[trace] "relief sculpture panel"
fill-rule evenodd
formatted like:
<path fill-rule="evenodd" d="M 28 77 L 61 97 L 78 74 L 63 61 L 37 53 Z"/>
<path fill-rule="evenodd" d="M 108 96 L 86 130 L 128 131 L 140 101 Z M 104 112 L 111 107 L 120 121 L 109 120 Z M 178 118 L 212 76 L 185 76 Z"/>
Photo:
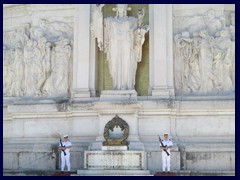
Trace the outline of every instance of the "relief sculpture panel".
<path fill-rule="evenodd" d="M 235 93 L 235 13 L 231 13 L 229 17 L 221 16 L 216 16 L 216 12 L 211 9 L 204 14 L 190 17 L 185 17 L 175 18 L 174 46 L 175 50 L 174 54 L 175 64 L 175 74 L 176 72 L 175 80 L 176 92 L 179 94 L 214 95 L 223 94 L 229 95 Z M 230 25 L 226 27 L 225 19 L 230 17 Z"/>
<path fill-rule="evenodd" d="M 24 27 L 20 27 L 15 30 L 4 32 L 3 37 L 3 56 L 4 66 L 3 70 L 4 82 L 3 88 L 5 97 L 24 97 L 22 96 L 31 97 L 54 96 L 68 96 L 70 85 L 69 75 L 71 71 L 72 57 L 73 29 L 68 24 L 61 22 L 50 22 L 44 19 L 40 19 L 37 26 L 32 26 L 28 24 Z"/>

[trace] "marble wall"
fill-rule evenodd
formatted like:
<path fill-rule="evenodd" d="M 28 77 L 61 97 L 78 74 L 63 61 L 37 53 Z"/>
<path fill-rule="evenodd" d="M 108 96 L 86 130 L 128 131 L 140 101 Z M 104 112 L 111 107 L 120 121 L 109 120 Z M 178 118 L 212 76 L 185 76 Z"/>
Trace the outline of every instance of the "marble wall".
<path fill-rule="evenodd" d="M 59 139 L 54 135 L 68 133 L 73 144 L 71 160 L 73 170 L 84 169 L 84 150 L 99 150 L 104 139 L 103 135 L 104 127 L 116 114 L 127 122 L 130 130 L 129 134 L 130 150 L 142 151 L 146 152 L 146 169 L 158 172 L 161 168 L 161 156 L 157 134 L 161 135 L 167 131 L 174 143 L 172 162 L 172 170 L 196 170 L 235 171 L 235 24 L 235 5 L 170 5 L 154 4 L 144 5 L 149 11 L 144 21 L 150 26 L 143 49 L 143 60 L 138 65 L 136 81 L 136 89 L 139 95 L 133 101 L 127 100 L 122 101 L 113 97 L 106 100 L 99 98 L 97 91 L 103 89 L 103 70 L 105 66 L 105 88 L 111 88 L 111 78 L 107 71 L 107 64 L 103 65 L 103 59 L 102 54 L 98 52 L 96 40 L 91 36 L 90 26 L 92 5 L 34 5 L 27 4 L 23 5 L 4 5 L 3 36 L 3 60 L 4 100 L 3 111 L 3 167 L 5 171 L 40 170 L 52 170 L 59 169 L 59 154 L 56 148 Z M 112 5 L 107 5 L 106 11 L 111 11 Z M 138 5 L 132 5 L 135 12 Z"/>

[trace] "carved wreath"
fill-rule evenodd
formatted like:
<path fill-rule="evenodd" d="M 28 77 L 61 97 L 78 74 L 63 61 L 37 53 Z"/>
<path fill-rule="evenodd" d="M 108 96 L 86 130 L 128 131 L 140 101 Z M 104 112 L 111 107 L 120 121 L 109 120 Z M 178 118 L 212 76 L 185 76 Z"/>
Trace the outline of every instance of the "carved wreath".
<path fill-rule="evenodd" d="M 129 134 L 129 127 L 127 123 L 122 119 L 116 115 L 116 116 L 105 125 L 104 132 L 103 136 L 106 141 L 103 142 L 103 145 L 106 146 L 115 146 L 128 145 L 127 139 Z M 111 138 L 109 135 L 109 130 L 114 131 L 112 130 L 116 127 L 120 127 L 123 132 L 124 130 L 124 133 L 122 137 L 118 138 Z"/>

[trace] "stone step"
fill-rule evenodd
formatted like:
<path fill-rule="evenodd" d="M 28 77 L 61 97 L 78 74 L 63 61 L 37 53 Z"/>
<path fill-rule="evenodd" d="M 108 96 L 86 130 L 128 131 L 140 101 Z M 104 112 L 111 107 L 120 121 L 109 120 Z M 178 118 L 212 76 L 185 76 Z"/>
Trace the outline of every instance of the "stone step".
<path fill-rule="evenodd" d="M 151 173 L 155 175 L 153 176 L 174 176 L 172 175 L 177 176 L 235 176 L 235 171 L 210 171 L 198 170 L 200 171 L 194 170 L 174 170 L 170 172 L 170 174 L 159 172 L 153 172 Z"/>
<path fill-rule="evenodd" d="M 151 175 L 149 170 L 102 170 L 98 169 L 100 170 L 77 170 L 77 174 L 73 174 L 72 176 L 154 176 L 152 175 Z"/>
<path fill-rule="evenodd" d="M 235 171 L 219 171 L 221 170 L 215 171 L 206 171 L 200 170 L 202 171 L 190 170 L 175 170 L 171 171 L 171 174 L 162 174 L 161 172 L 144 170 L 78 170 L 78 172 L 74 171 L 69 172 L 71 173 L 65 172 L 63 173 L 65 174 L 60 174 L 60 171 L 48 170 L 50 171 L 44 170 L 8 170 L 4 169 L 3 172 L 3 176 L 70 176 L 68 175 L 75 176 L 154 176 L 184 176 L 235 176 Z"/>

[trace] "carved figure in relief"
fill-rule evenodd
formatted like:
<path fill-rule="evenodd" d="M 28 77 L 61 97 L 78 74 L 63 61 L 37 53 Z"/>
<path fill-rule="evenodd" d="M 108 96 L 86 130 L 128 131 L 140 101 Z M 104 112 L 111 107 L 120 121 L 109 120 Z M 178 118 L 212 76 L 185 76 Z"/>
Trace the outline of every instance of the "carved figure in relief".
<path fill-rule="evenodd" d="M 25 93 L 24 92 L 24 58 L 23 46 L 20 40 L 16 45 L 15 52 L 14 65 L 13 63 L 14 71 L 14 78 L 10 93 L 12 97 L 13 96 L 21 96 Z"/>
<path fill-rule="evenodd" d="M 183 72 L 181 76 L 181 81 L 182 81 L 181 85 L 184 90 L 188 90 L 188 85 L 187 85 L 189 74 L 189 61 L 192 54 L 192 39 L 190 39 L 190 35 L 189 32 L 183 32 L 180 36 L 180 34 L 175 36 L 175 41 L 177 45 L 180 50 L 180 52 L 182 59 L 181 59 L 183 63 L 182 63 L 184 71 Z"/>
<path fill-rule="evenodd" d="M 30 29 L 31 35 L 31 37 L 36 40 L 43 38 L 45 34 L 44 35 L 44 30 L 38 27 L 33 27 Z"/>
<path fill-rule="evenodd" d="M 69 89 L 68 77 L 69 69 L 68 67 L 63 69 L 59 62 L 64 61 L 64 59 L 69 59 L 72 50 L 70 45 L 72 36 L 72 28 L 65 23 L 61 22 L 50 22 L 43 19 L 39 21 L 38 26 L 31 27 L 29 26 L 20 27 L 12 31 L 4 32 L 4 43 L 3 47 L 4 67 L 3 73 L 4 79 L 4 96 L 34 96 L 63 95 L 63 88 L 65 96 Z M 53 63 L 56 61 L 57 68 L 53 68 Z M 52 56 L 53 46 L 54 48 L 54 57 Z M 67 40 L 67 45 L 59 45 L 65 43 Z"/>
<path fill-rule="evenodd" d="M 204 93 L 207 93 L 212 91 L 213 87 L 213 77 L 212 73 L 213 55 L 213 37 L 209 36 L 207 32 L 207 31 L 204 30 L 199 32 L 200 37 L 199 50 L 199 62 L 201 73 L 201 86 L 200 91 Z"/>
<path fill-rule="evenodd" d="M 28 39 L 27 42 L 26 46 L 24 48 L 24 52 L 25 70 L 25 94 L 28 96 L 33 96 L 37 94 L 38 92 L 37 88 L 38 78 L 39 77 L 38 73 L 40 72 L 40 68 L 37 62 L 37 57 L 36 57 L 39 53 L 36 48 L 37 46 L 37 42 L 30 39 Z"/>
<path fill-rule="evenodd" d="M 221 30 L 219 34 L 220 34 L 220 37 L 215 39 L 215 54 L 216 54 L 214 58 L 214 71 L 216 79 L 216 83 L 218 88 L 217 90 L 226 91 L 233 91 L 233 85 L 231 77 L 231 68 L 232 64 L 231 59 L 231 41 L 228 35 L 227 36 L 228 32 L 227 30 Z"/>
<path fill-rule="evenodd" d="M 231 67 L 230 65 L 231 78 L 233 85 L 234 90 L 235 88 L 235 14 L 233 11 L 230 15 L 230 23 L 229 32 L 231 36 L 231 56 L 230 54 L 231 58 Z"/>
<path fill-rule="evenodd" d="M 28 37 L 29 33 L 28 35 L 27 27 L 18 27 L 17 29 L 10 31 L 4 32 L 3 35 L 3 44 L 9 49 L 14 49 L 16 44 L 19 42 L 20 42 L 24 45 L 25 45 L 26 37 Z M 28 27 L 28 24 L 27 25 Z"/>
<path fill-rule="evenodd" d="M 176 88 L 180 90 L 179 92 L 183 93 L 187 92 L 201 94 L 230 93 L 234 92 L 235 86 L 235 16 L 234 12 L 230 14 L 230 26 L 226 28 L 224 16 L 216 16 L 215 10 L 210 9 L 206 14 L 186 17 L 177 17 L 176 24 L 178 34 L 175 35 L 176 51 L 176 70 L 182 75 L 175 78 Z M 187 35 L 184 40 L 184 35 Z"/>
<path fill-rule="evenodd" d="M 206 29 L 209 35 L 215 37 L 216 33 L 220 30 L 225 26 L 225 19 L 222 17 L 216 17 L 216 13 L 215 11 L 211 9 L 212 10 L 207 11 L 206 16 L 207 14 L 206 21 L 206 28 L 208 29 Z"/>
<path fill-rule="evenodd" d="M 230 16 L 230 25 L 229 30 L 231 37 L 232 41 L 235 41 L 235 13 L 231 13 Z"/>
<path fill-rule="evenodd" d="M 44 38 L 39 39 L 38 42 L 38 46 L 39 56 L 38 63 L 41 72 L 37 72 L 42 75 L 41 76 L 40 78 L 39 76 L 38 83 L 37 87 L 41 95 L 43 92 L 43 90 L 42 89 L 47 79 L 50 75 L 51 71 L 51 60 L 50 62 L 51 54 L 51 47 L 50 49 L 51 43 L 47 42 L 47 39 L 43 37 Z"/>
<path fill-rule="evenodd" d="M 72 38 L 72 28 L 67 25 L 66 23 L 58 22 L 50 22 L 45 19 L 40 19 L 38 23 L 38 26 L 34 27 L 31 28 L 30 33 L 31 31 L 31 36 L 35 39 L 39 39 L 43 37 L 47 38 L 49 42 L 55 42 L 59 40 L 60 40 L 61 37 L 68 38 Z"/>
<path fill-rule="evenodd" d="M 55 47 L 53 49 L 53 73 L 52 71 L 53 79 L 53 86 L 56 92 L 58 92 L 62 94 L 67 94 L 68 92 L 68 83 L 69 83 L 68 79 L 69 75 L 68 76 L 69 70 L 69 63 L 71 56 L 71 50 L 70 41 L 67 39 L 63 39 L 58 42 L 55 43 Z"/>
<path fill-rule="evenodd" d="M 198 43 L 198 39 L 193 39 L 192 48 L 192 54 L 189 60 L 189 77 L 187 83 L 190 90 L 190 92 L 198 92 L 200 90 L 201 86 L 201 74 L 199 64 L 199 52 Z"/>
<path fill-rule="evenodd" d="M 33 75 L 31 66 L 32 62 L 32 61 L 34 57 L 32 51 L 33 53 L 33 40 L 29 39 L 28 41 L 27 39 L 26 46 L 24 48 L 24 54 L 25 70 L 25 94 L 28 95 L 32 95 L 33 93 L 31 91 L 32 88 L 31 87 L 33 83 Z"/>
<path fill-rule="evenodd" d="M 190 38 L 190 33 L 188 32 L 184 32 L 180 35 L 176 35 L 175 38 L 176 43 L 178 48 L 180 48 L 180 54 L 182 58 L 183 66 L 183 72 L 181 77 L 182 83 L 181 85 L 183 90 L 189 92 L 194 92 L 199 91 L 200 87 L 200 78 L 199 59 L 199 50 L 198 43 L 199 42 L 194 39 Z"/>
<path fill-rule="evenodd" d="M 231 26 L 235 26 L 235 12 L 232 12 L 230 15 L 230 22 Z"/>
<path fill-rule="evenodd" d="M 11 92 L 12 85 L 14 80 L 14 54 L 15 54 L 13 49 L 7 49 L 4 45 L 3 47 L 3 79 L 3 92 L 4 96 L 11 96 L 10 92 Z"/>
<path fill-rule="evenodd" d="M 25 44 L 27 39 L 29 39 L 26 37 L 29 37 L 29 31 L 26 29 L 29 28 L 29 24 L 28 23 L 27 27 L 23 27 L 16 30 L 15 33 L 16 43 L 21 42 L 23 46 Z"/>
<path fill-rule="evenodd" d="M 137 62 L 140 62 L 142 54 L 140 53 L 144 40 L 144 36 L 148 31 L 148 26 L 144 26 L 138 27 L 138 22 L 141 22 L 141 16 L 138 21 L 138 19 L 134 17 L 127 17 L 127 11 L 132 9 L 126 4 L 118 4 L 116 8 L 112 9 L 117 12 L 115 17 L 108 17 L 104 19 L 104 50 L 107 54 L 107 59 L 109 63 L 109 68 L 112 79 L 113 85 L 113 90 L 130 90 L 134 89 L 135 81 L 135 77 L 137 66 Z"/>

